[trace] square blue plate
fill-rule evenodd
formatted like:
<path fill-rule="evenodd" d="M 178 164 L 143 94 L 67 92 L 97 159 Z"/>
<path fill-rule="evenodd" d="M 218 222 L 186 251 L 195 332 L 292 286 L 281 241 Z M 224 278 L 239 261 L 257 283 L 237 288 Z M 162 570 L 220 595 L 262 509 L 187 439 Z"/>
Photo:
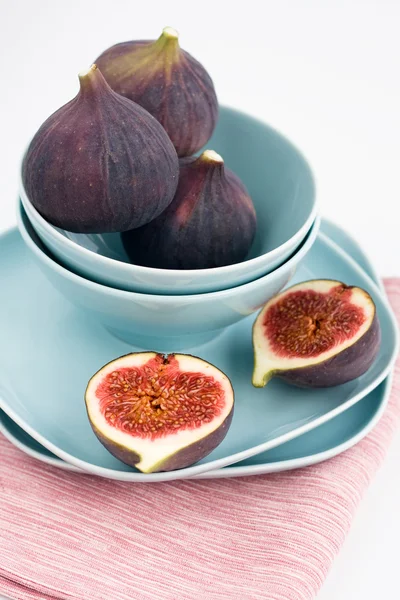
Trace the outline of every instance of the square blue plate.
<path fill-rule="evenodd" d="M 0 275 L 4 291 L 0 300 L 0 329 L 3 333 L 0 343 L 1 408 L 29 434 L 49 450 L 72 465 L 101 476 L 130 481 L 157 481 L 195 476 L 243 460 L 282 444 L 326 422 L 352 406 L 380 384 L 388 373 L 397 352 L 397 330 L 391 310 L 379 289 L 358 265 L 325 236 L 321 234 L 299 270 L 294 282 L 320 277 L 336 279 L 367 289 L 375 300 L 382 328 L 383 341 L 380 353 L 372 368 L 358 380 L 327 390 L 302 390 L 288 386 L 281 381 L 273 381 L 263 391 L 253 388 L 250 381 L 252 366 L 251 329 L 253 316 L 230 328 L 216 340 L 191 351 L 222 368 L 232 380 L 236 393 L 236 410 L 232 425 L 223 443 L 202 461 L 186 469 L 168 473 L 142 474 L 118 461 L 107 452 L 94 436 L 89 425 L 82 396 L 87 380 L 97 368 L 112 358 L 128 352 L 130 348 L 87 319 L 85 314 L 70 306 L 47 282 L 32 262 L 17 233 L 12 231 L 0 237 L 0 250 L 7 258 L 0 266 Z"/>

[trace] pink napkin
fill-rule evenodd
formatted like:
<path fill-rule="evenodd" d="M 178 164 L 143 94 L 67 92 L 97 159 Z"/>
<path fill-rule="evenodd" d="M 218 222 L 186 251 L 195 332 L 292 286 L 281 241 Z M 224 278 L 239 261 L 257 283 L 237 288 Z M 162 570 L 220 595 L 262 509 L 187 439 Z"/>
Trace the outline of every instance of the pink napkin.
<path fill-rule="evenodd" d="M 186 481 L 156 484 L 130 484 L 62 471 L 30 459 L 0 436 L 0 593 L 21 600 L 45 599 L 112 600 L 304 600 L 314 598 L 344 540 L 359 502 L 384 457 L 400 417 L 400 362 L 398 360 L 390 403 L 379 424 L 366 438 L 353 448 L 327 462 L 292 472 L 233 479 Z M 385 281 L 391 303 L 400 319 L 400 280 Z"/>

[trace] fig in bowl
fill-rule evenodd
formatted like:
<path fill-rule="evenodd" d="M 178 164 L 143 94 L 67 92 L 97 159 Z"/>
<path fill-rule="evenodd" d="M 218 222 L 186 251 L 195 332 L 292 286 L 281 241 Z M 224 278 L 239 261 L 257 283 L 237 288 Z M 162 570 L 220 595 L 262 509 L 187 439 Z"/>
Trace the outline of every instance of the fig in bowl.
<path fill-rule="evenodd" d="M 218 102 L 213 83 L 205 68 L 187 52 L 180 48 L 177 31 L 167 26 L 157 40 L 135 40 L 117 44 L 104 51 L 95 61 L 99 66 L 112 89 L 123 96 L 132 100 L 141 105 L 162 124 L 173 143 L 179 156 L 189 156 L 201 149 L 208 141 L 216 125 L 218 112 Z"/>
<path fill-rule="evenodd" d="M 224 165 L 223 158 L 212 150 L 206 150 L 198 157 L 181 160 L 178 188 L 172 202 L 162 214 L 147 225 L 122 234 L 122 243 L 133 264 L 166 269 L 202 269 L 219 267 L 241 262 L 245 259 L 253 242 L 256 229 L 256 215 L 253 203 L 246 189 L 238 177 Z"/>
<path fill-rule="evenodd" d="M 41 216 L 53 225 L 75 233 L 96 233 L 119 232 L 141 226 L 158 216 L 172 200 L 178 183 L 178 158 L 174 148 L 163 127 L 142 107 L 112 91 L 95 64 L 89 70 L 79 75 L 80 91 L 76 97 L 49 117 L 34 136 L 25 155 L 22 167 L 23 184 L 30 201 Z"/>

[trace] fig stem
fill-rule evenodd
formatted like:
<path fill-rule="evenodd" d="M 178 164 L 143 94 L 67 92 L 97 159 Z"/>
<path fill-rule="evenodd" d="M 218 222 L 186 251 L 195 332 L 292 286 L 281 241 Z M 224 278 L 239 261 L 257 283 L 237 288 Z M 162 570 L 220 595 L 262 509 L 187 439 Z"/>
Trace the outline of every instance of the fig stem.
<path fill-rule="evenodd" d="M 94 96 L 97 89 L 105 88 L 109 87 L 101 73 L 96 64 L 92 64 L 90 68 L 86 70 L 79 72 L 78 76 L 80 83 L 80 94 L 85 97 L 90 96 Z"/>
<path fill-rule="evenodd" d="M 171 63 L 179 58 L 179 49 L 178 32 L 174 29 L 170 27 L 165 27 L 162 32 L 160 36 L 154 43 L 153 47 L 162 52 L 165 53 Z"/>
<path fill-rule="evenodd" d="M 97 70 L 97 66 L 96 64 L 92 64 L 89 69 L 84 70 L 80 71 L 78 75 L 79 79 L 83 79 L 89 76 L 90 76 L 90 74 Z"/>
<path fill-rule="evenodd" d="M 179 36 L 178 32 L 173 28 L 171 27 L 166 27 L 163 29 L 162 36 L 164 36 L 166 38 L 173 40 L 178 40 Z"/>
<path fill-rule="evenodd" d="M 219 173 L 222 178 L 224 175 L 225 167 L 223 158 L 219 154 L 212 150 L 207 149 L 199 156 L 196 159 L 192 164 L 199 169 L 201 169 L 206 173 Z"/>
<path fill-rule="evenodd" d="M 206 149 L 199 157 L 203 160 L 201 161 L 223 164 L 224 162 L 223 158 L 216 152 L 212 150 Z"/>

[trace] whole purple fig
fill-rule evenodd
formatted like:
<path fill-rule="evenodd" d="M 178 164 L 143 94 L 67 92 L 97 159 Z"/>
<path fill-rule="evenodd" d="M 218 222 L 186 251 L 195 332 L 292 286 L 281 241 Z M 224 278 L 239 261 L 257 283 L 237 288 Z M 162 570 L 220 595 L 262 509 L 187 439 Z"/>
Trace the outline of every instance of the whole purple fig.
<path fill-rule="evenodd" d="M 192 155 L 205 145 L 211 136 L 216 124 L 218 112 L 218 103 L 212 80 L 202 65 L 189 54 L 179 47 L 177 31 L 167 26 L 163 31 L 159 39 L 155 41 L 130 41 L 114 45 L 101 54 L 96 61 L 105 78 L 114 91 L 140 104 L 162 124 L 172 141 L 180 157 Z"/>
<path fill-rule="evenodd" d="M 170 269 L 203 269 L 224 266 L 244 260 L 252 244 L 256 228 L 256 215 L 252 201 L 240 179 L 230 170 L 224 166 L 223 158 L 211 150 L 207 150 L 199 157 L 192 157 L 181 160 L 179 184 L 173 201 L 159 217 L 147 225 L 122 235 L 122 240 L 126 251 L 133 263 L 145 266 Z"/>
<path fill-rule="evenodd" d="M 54 225 L 73 232 L 84 233 L 96 233 L 119 232 L 144 225 L 159 215 L 172 200 L 178 183 L 179 163 L 175 149 L 162 126 L 142 107 L 112 91 L 97 67 L 93 65 L 88 71 L 79 75 L 80 90 L 77 96 L 47 119 L 35 135 L 27 151 L 23 164 L 23 181 L 29 199 L 42 216 Z"/>

